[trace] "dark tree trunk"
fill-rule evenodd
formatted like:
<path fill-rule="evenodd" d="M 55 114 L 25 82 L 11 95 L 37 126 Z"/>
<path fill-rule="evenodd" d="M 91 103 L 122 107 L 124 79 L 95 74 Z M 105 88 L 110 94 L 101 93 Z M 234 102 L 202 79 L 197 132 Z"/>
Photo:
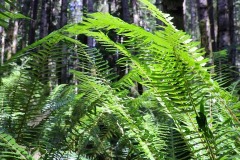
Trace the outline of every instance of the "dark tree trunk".
<path fill-rule="evenodd" d="M 215 9 L 217 8 L 214 8 L 213 3 L 213 1 L 212 0 L 208 0 L 208 9 L 209 13 L 207 14 L 209 14 L 210 30 L 211 34 L 212 50 L 215 51 L 217 50 L 217 46 L 216 43 L 217 45 L 216 41 L 217 42 L 216 38 L 215 31 L 216 30 L 214 17 L 215 13 Z"/>
<path fill-rule="evenodd" d="M 228 0 L 218 0 L 217 2 L 217 6 L 218 24 L 218 49 L 220 50 L 229 48 L 231 44 L 230 29 L 230 21 L 229 12 L 231 12 L 229 7 Z"/>
<path fill-rule="evenodd" d="M 93 0 L 88 0 L 88 5 L 87 3 L 88 9 L 88 13 L 93 13 L 94 11 L 94 4 Z M 89 48 L 93 48 L 94 46 L 94 39 L 92 37 L 88 37 L 87 39 L 87 43 Z"/>
<path fill-rule="evenodd" d="M 60 84 L 64 84 L 68 83 L 68 73 L 67 60 L 68 62 L 67 57 L 68 59 L 67 55 L 64 55 L 62 59 L 61 71 L 60 80 Z M 61 13 L 60 23 L 60 27 L 62 27 L 67 24 L 67 14 L 68 0 L 62 0 Z M 63 45 L 62 50 L 62 54 L 65 54 L 67 51 L 66 45 Z"/>
<path fill-rule="evenodd" d="M 50 0 L 49 14 L 48 12 L 49 16 L 50 14 L 49 19 L 49 33 L 51 33 L 51 32 L 56 30 L 60 28 L 61 19 L 62 13 L 61 14 L 61 9 L 63 5 L 62 3 L 59 3 L 59 0 Z M 64 10 L 63 12 L 65 12 Z"/>
<path fill-rule="evenodd" d="M 121 3 L 121 9 L 120 16 L 122 20 L 128 23 L 130 23 L 130 16 L 129 5 L 129 1 L 127 0 L 122 0 Z M 118 65 L 117 66 L 117 74 L 119 75 L 119 79 L 123 77 L 127 71 L 128 69 L 129 68 L 124 66 Z M 119 37 L 118 35 L 117 40 L 120 43 L 124 43 L 124 40 L 127 38 L 120 36 Z M 117 60 L 123 57 L 121 56 L 123 55 L 119 55 L 119 54 L 117 51 L 115 55 L 114 54 L 115 58 L 113 59 Z"/>
<path fill-rule="evenodd" d="M 62 0 L 61 11 L 60 26 L 61 27 L 62 27 L 67 24 L 67 14 L 68 0 Z"/>
<path fill-rule="evenodd" d="M 18 45 L 22 48 L 25 48 L 27 44 L 28 39 L 27 41 L 27 39 L 29 30 L 29 20 L 22 19 L 20 22 L 19 29 L 20 27 L 20 31 L 19 31 L 22 37 L 21 42 L 20 41 L 21 45 Z M 30 8 L 30 1 L 26 0 L 21 0 L 23 1 L 18 2 L 23 4 L 21 13 L 26 16 L 30 15 L 29 14 L 29 11 L 33 10 L 31 9 Z"/>
<path fill-rule="evenodd" d="M 122 20 L 124 20 L 126 22 L 130 23 L 130 18 L 129 5 L 129 1 L 127 0 L 121 0 L 121 16 Z"/>
<path fill-rule="evenodd" d="M 48 25 L 49 27 L 48 20 L 48 16 L 47 14 L 49 5 L 48 7 L 48 0 L 42 0 L 42 3 L 41 16 L 40 32 L 40 38 L 41 38 L 45 37 L 48 33 Z"/>
<path fill-rule="evenodd" d="M 37 18 L 38 8 L 38 0 L 32 0 L 31 3 L 31 18 L 29 32 L 29 39 L 28 44 L 31 44 L 35 42 L 36 35 L 35 31 L 36 31 Z"/>
<path fill-rule="evenodd" d="M 238 0 L 230 0 L 230 9 L 234 10 L 233 11 L 231 18 L 230 24 L 232 29 L 231 31 L 232 43 L 233 48 L 231 54 L 231 60 L 232 64 L 236 67 L 236 72 L 234 76 L 234 78 L 239 80 L 240 78 L 240 22 L 240 4 Z"/>

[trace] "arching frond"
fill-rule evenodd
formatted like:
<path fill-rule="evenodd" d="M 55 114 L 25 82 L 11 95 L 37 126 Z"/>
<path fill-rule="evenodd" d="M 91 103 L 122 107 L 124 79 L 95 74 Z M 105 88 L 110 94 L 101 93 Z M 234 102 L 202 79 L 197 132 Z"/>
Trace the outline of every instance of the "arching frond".
<path fill-rule="evenodd" d="M 0 68 L 5 71 L 9 70 L 11 64 L 22 59 L 28 59 L 20 70 L 15 73 L 2 78 L 0 97 L 3 103 L 1 105 L 5 114 L 1 118 L 1 122 L 18 143 L 34 150 L 39 150 L 41 157 L 47 159 L 53 159 L 71 157 L 78 159 L 85 157 L 91 159 L 187 159 L 230 159 L 239 155 L 239 119 L 238 115 L 239 105 L 237 98 L 219 87 L 218 83 L 212 80 L 207 67 L 203 67 L 207 61 L 202 56 L 205 52 L 201 49 L 197 49 L 197 43 L 191 41 L 190 37 L 183 32 L 176 29 L 172 24 L 169 16 L 159 11 L 146 0 L 139 0 L 156 18 L 163 22 L 166 26 L 160 26 L 162 30 L 150 32 L 133 24 L 128 24 L 117 18 L 105 13 L 93 13 L 81 23 L 68 25 L 20 51 L 7 63 Z M 127 66 L 131 70 L 118 81 L 113 71 L 96 48 L 90 48 L 74 38 L 78 35 L 91 36 L 97 41 L 98 45 L 112 54 L 120 53 L 122 58 L 118 62 L 123 68 Z M 143 94 L 130 95 L 128 91 L 136 83 L 142 84 L 144 90 Z M 66 74 L 70 80 L 68 85 L 59 85 L 59 81 L 63 68 L 72 70 Z M 115 42 L 108 36 L 108 31 L 112 31 L 118 35 L 126 37 L 124 42 Z"/>

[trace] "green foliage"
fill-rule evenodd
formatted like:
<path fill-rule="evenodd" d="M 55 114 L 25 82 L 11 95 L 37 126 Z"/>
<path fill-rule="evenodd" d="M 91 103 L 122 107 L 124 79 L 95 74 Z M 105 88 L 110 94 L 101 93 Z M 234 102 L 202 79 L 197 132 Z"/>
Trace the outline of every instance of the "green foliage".
<path fill-rule="evenodd" d="M 31 19 L 19 13 L 15 13 L 9 9 L 10 7 L 10 6 L 14 8 L 17 8 L 15 4 L 17 2 L 15 1 L 11 1 L 5 0 L 3 4 L 0 3 L 0 26 L 6 28 L 8 27 L 8 23 L 10 19 Z"/>
<path fill-rule="evenodd" d="M 239 125 L 239 105 L 238 98 L 219 87 L 218 83 L 212 80 L 210 75 L 204 66 L 207 61 L 200 56 L 204 54 L 202 49 L 197 49 L 198 43 L 191 42 L 190 37 L 183 32 L 176 29 L 169 20 L 171 17 L 158 11 L 153 5 L 146 0 L 140 0 L 143 6 L 151 12 L 154 17 L 159 19 L 166 25 L 160 26 L 161 30 L 153 32 L 149 32 L 140 27 L 125 22 L 106 13 L 93 13 L 81 23 L 68 25 L 20 51 L 0 69 L 5 74 L 1 81 L 0 95 L 1 101 L 1 113 L 0 122 L 2 127 L 0 150 L 7 148 L 7 152 L 0 152 L 0 156 L 15 158 L 19 153 L 27 157 L 38 155 L 42 159 L 152 159 L 238 159 L 240 154 Z M 117 63 L 124 68 L 132 68 L 129 72 L 119 80 L 103 58 L 96 48 L 90 48 L 75 39 L 75 35 L 83 35 L 92 37 L 97 41 L 99 46 L 113 54 L 120 53 L 122 57 Z M 67 75 L 72 78 L 69 84 L 57 85 L 63 68 L 72 69 Z M 136 83 L 141 84 L 144 88 L 143 94 L 138 93 L 131 96 L 130 89 L 134 87 Z M 126 41 L 120 42 L 115 42 L 107 35 L 111 30 Z M 13 62 L 21 63 L 21 67 L 12 66 Z"/>

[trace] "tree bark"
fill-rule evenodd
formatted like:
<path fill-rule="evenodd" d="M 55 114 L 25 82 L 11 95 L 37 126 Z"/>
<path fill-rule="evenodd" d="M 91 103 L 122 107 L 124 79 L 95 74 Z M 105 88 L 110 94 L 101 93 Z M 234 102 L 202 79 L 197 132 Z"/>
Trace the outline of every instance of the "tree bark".
<path fill-rule="evenodd" d="M 122 0 L 121 3 L 121 9 L 120 16 L 122 20 L 128 23 L 130 23 L 130 16 L 129 5 L 129 1 L 127 0 Z M 123 77 L 128 71 L 128 66 L 124 67 L 126 66 L 117 65 L 117 74 L 119 75 L 119 79 Z M 117 39 L 118 42 L 119 40 L 119 43 L 124 43 L 125 38 L 122 36 L 118 36 Z M 117 52 L 116 53 L 114 56 L 116 58 L 113 58 L 117 60 L 123 57 L 122 56 L 121 54 L 120 56 L 118 52 Z"/>
<path fill-rule="evenodd" d="M 1 44 L 0 42 L 1 46 L 1 58 L 0 63 L 1 61 L 0 65 L 2 66 L 4 64 L 4 60 L 5 54 L 4 56 L 5 50 L 5 36 L 6 36 L 5 32 L 4 27 L 1 27 L 0 25 L 0 30 Z M 3 5 L 4 5 L 4 1 L 2 0 L 0 0 L 0 4 Z M 3 10 L 4 9 L 0 9 L 1 13 Z"/>
<path fill-rule="evenodd" d="M 230 27 L 234 29 L 233 34 L 233 51 L 231 56 L 232 56 L 231 60 L 236 68 L 236 73 L 234 77 L 239 80 L 240 80 L 240 22 L 240 4 L 238 0 L 233 0 L 232 6 L 233 8 L 233 18 L 232 16 L 233 22 L 233 27 Z"/>
<path fill-rule="evenodd" d="M 62 27 L 67 24 L 67 14 L 68 0 L 62 0 L 61 9 L 61 14 L 60 23 L 60 27 Z"/>
<path fill-rule="evenodd" d="M 217 46 L 216 43 L 217 41 L 215 33 L 216 28 L 215 23 L 214 16 L 216 13 L 216 8 L 214 8 L 213 1 L 214 0 L 208 0 L 208 12 L 209 16 L 210 28 L 211 38 L 212 46 L 212 50 L 215 51 L 217 50 Z"/>
<path fill-rule="evenodd" d="M 49 22 L 50 23 L 49 28 L 49 33 L 51 33 L 51 32 L 56 30 L 60 28 L 61 18 L 62 14 L 61 16 L 62 12 L 61 14 L 61 9 L 63 5 L 62 6 L 62 2 L 60 3 L 59 4 L 59 0 L 52 0 L 50 1 L 49 16 L 50 14 L 49 19 L 50 19 Z M 66 10 L 67 10 L 67 6 L 64 4 L 65 7 L 64 10 L 66 7 Z M 63 12 L 68 12 L 66 11 L 65 11 Z M 63 2 L 66 3 L 68 2 Z"/>
<path fill-rule="evenodd" d="M 206 0 L 198 0 L 198 4 L 199 20 L 199 28 L 201 36 L 201 44 L 203 48 L 204 46 L 206 53 L 206 58 L 207 56 L 210 60 L 209 62 L 211 66 L 212 65 L 213 65 L 212 45 L 211 31 L 210 26 L 211 28 L 210 23 L 208 11 L 208 1 Z"/>
<path fill-rule="evenodd" d="M 69 58 L 64 54 L 67 52 L 67 48 L 66 45 L 63 45 L 62 48 L 62 52 L 63 56 L 61 62 L 62 60 L 61 64 L 62 63 L 61 67 L 60 84 L 64 84 L 68 83 L 68 71 L 67 60 L 68 62 L 67 58 Z M 68 0 L 62 0 L 61 10 L 60 27 L 62 27 L 67 24 L 67 14 Z"/>
<path fill-rule="evenodd" d="M 31 18 L 29 32 L 29 39 L 28 44 L 31 44 L 35 42 L 36 33 L 35 35 L 37 21 L 38 5 L 38 0 L 32 0 L 31 3 Z"/>
<path fill-rule="evenodd" d="M 27 44 L 28 40 L 27 41 L 28 34 L 30 27 L 28 27 L 29 25 L 29 20 L 23 19 L 21 21 L 20 19 L 19 30 L 20 34 L 22 37 L 21 42 L 20 40 L 21 44 L 21 48 L 25 48 Z M 23 4 L 22 9 L 22 14 L 26 16 L 30 15 L 29 14 L 29 11 L 32 11 L 32 9 L 30 9 L 30 1 L 28 0 L 22 0 L 18 3 L 22 3 Z"/>
<path fill-rule="evenodd" d="M 2 26 L 1 40 L 1 65 L 5 64 L 4 63 L 5 57 L 5 41 L 6 33 L 4 28 Z"/>
<path fill-rule="evenodd" d="M 186 32 L 191 35 L 193 40 L 200 40 L 200 33 L 198 23 L 198 13 L 197 4 L 197 0 L 184 0 L 183 6 L 184 22 L 184 28 L 185 32 Z"/>
<path fill-rule="evenodd" d="M 42 0 L 42 3 L 41 16 L 40 32 L 40 38 L 41 38 L 45 37 L 48 33 L 48 25 L 49 27 L 48 21 L 48 17 L 47 13 L 49 5 L 48 7 L 48 0 Z"/>
<path fill-rule="evenodd" d="M 94 5 L 93 0 L 88 0 L 88 6 L 87 4 L 88 8 L 88 13 L 93 13 L 94 11 Z M 94 39 L 92 37 L 88 37 L 87 39 L 87 43 L 89 47 L 89 48 L 93 48 L 95 46 L 94 43 Z"/>
<path fill-rule="evenodd" d="M 116 1 L 114 0 L 108 0 L 108 11 L 111 15 L 113 12 L 113 8 L 116 8 Z"/>
<path fill-rule="evenodd" d="M 16 20 L 9 20 L 9 26 L 6 33 L 5 46 L 5 50 L 7 54 L 7 60 L 9 60 L 12 56 L 12 55 L 16 53 L 17 41 L 18 25 L 18 21 Z M 14 12 L 14 9 L 11 5 L 10 10 L 10 11 Z"/>
<path fill-rule="evenodd" d="M 122 20 L 123 20 L 128 23 L 130 23 L 130 18 L 129 5 L 129 1 L 127 0 L 121 0 L 121 16 Z"/>
<path fill-rule="evenodd" d="M 139 25 L 139 18 L 138 7 L 137 0 L 131 0 L 131 4 L 133 12 L 133 18 L 132 16 L 133 20 L 133 23 L 137 25 Z"/>
<path fill-rule="evenodd" d="M 81 7 L 86 7 L 87 5 L 87 0 L 71 0 L 70 5 L 69 3 L 70 9 L 70 16 L 71 14 L 70 18 L 71 22 L 76 23 L 80 22 L 82 19 L 82 8 L 84 13 L 86 11 L 85 9 L 87 8 L 83 8 Z"/>
<path fill-rule="evenodd" d="M 17 42 L 18 32 L 18 26 L 19 28 L 18 20 L 15 20 L 14 23 L 13 33 L 12 46 L 11 45 L 12 49 L 12 54 L 15 54 L 17 50 L 17 46 L 18 40 Z"/>
<path fill-rule="evenodd" d="M 230 21 L 229 12 L 232 12 L 229 9 L 229 7 L 228 0 L 218 0 L 217 2 L 217 6 L 218 24 L 218 49 L 220 50 L 224 49 L 228 49 L 229 48 L 231 44 L 230 29 Z"/>

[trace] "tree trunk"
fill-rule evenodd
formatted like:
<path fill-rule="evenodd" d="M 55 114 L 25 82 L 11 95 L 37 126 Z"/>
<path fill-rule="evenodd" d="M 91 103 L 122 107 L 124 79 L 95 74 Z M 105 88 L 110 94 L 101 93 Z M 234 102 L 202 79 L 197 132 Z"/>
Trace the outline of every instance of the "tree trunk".
<path fill-rule="evenodd" d="M 216 28 L 215 23 L 216 25 L 214 18 L 215 13 L 216 15 L 216 8 L 214 8 L 213 0 L 208 0 L 208 4 L 209 18 L 210 26 L 211 38 L 212 46 L 212 50 L 215 51 L 217 50 L 217 46 L 216 43 L 217 41 L 215 33 Z"/>
<path fill-rule="evenodd" d="M 22 36 L 21 43 L 21 48 L 25 48 L 27 44 L 27 40 L 28 42 L 27 38 L 28 34 L 30 28 L 28 27 L 29 25 L 29 21 L 31 20 L 22 19 L 21 21 L 20 19 L 20 24 L 19 29 L 20 27 L 19 31 L 21 36 Z M 28 0 L 23 0 L 20 2 L 18 2 L 23 4 L 22 9 L 22 14 L 26 16 L 30 15 L 29 14 L 29 11 L 32 11 L 32 9 L 30 9 L 30 1 Z"/>
<path fill-rule="evenodd" d="M 108 11 L 111 15 L 113 12 L 114 8 L 116 8 L 116 1 L 114 0 L 108 0 L 108 5 L 109 9 L 108 7 Z"/>
<path fill-rule="evenodd" d="M 199 20 L 199 26 L 201 37 L 201 44 L 203 48 L 204 46 L 206 53 L 206 58 L 207 56 L 210 60 L 209 62 L 212 67 L 213 63 L 212 48 L 212 42 L 210 24 L 209 16 L 208 11 L 208 1 L 206 0 L 198 0 L 198 4 Z"/>
<path fill-rule="evenodd" d="M 130 18 L 129 5 L 129 1 L 127 0 L 122 0 L 121 3 L 121 9 L 120 16 L 122 20 L 128 23 L 130 23 Z M 119 79 L 123 77 L 128 71 L 128 66 L 124 67 L 126 66 L 117 65 L 117 74 L 119 75 Z M 121 36 L 118 36 L 117 39 L 118 42 L 119 40 L 119 43 L 124 43 L 124 40 L 127 39 Z M 113 58 L 117 60 L 123 57 L 121 56 L 123 55 L 119 55 L 119 54 L 117 51 L 115 55 L 114 54 L 115 58 Z"/>
<path fill-rule="evenodd" d="M 7 54 L 7 60 L 9 60 L 12 56 L 12 55 L 16 53 L 17 41 L 18 25 L 18 21 L 16 20 L 9 20 L 9 26 L 7 30 L 6 31 L 5 47 L 5 51 Z M 10 11 L 14 12 L 14 8 L 12 7 L 10 7 Z"/>
<path fill-rule="evenodd" d="M 131 4 L 133 12 L 133 23 L 137 25 L 139 25 L 139 18 L 138 7 L 137 0 L 131 0 Z"/>
<path fill-rule="evenodd" d="M 121 0 L 121 16 L 122 20 L 123 20 L 128 23 L 130 23 L 130 18 L 129 5 L 129 1 L 127 0 Z"/>
<path fill-rule="evenodd" d="M 5 55 L 4 57 L 5 49 L 5 35 L 6 37 L 4 27 L 1 27 L 0 25 L 0 30 L 1 44 L 0 42 L 1 46 L 1 56 L 0 65 L 1 67 L 4 63 L 4 59 Z M 2 0 L 0 0 L 0 4 L 3 5 L 4 5 L 4 1 Z M 0 8 L 0 11 L 3 12 L 4 10 Z"/>
<path fill-rule="evenodd" d="M 49 27 L 48 21 L 48 17 L 47 13 L 49 5 L 48 7 L 48 0 L 42 0 L 42 3 L 41 16 L 40 32 L 40 38 L 41 38 L 45 37 L 48 33 L 48 25 Z"/>
<path fill-rule="evenodd" d="M 29 39 L 28 44 L 31 44 L 35 42 L 36 33 L 35 35 L 37 21 L 38 5 L 38 0 L 32 0 L 31 3 L 31 18 L 29 32 Z"/>
<path fill-rule="evenodd" d="M 67 55 L 63 55 L 61 68 L 60 83 L 60 84 L 64 84 L 68 83 L 68 76 L 67 72 L 68 74 L 67 57 L 68 59 Z M 61 27 L 62 27 L 67 24 L 67 14 L 68 0 L 62 0 L 61 11 L 60 26 Z M 62 54 L 64 54 L 67 52 L 67 48 L 66 45 L 63 45 L 62 50 Z"/>
<path fill-rule="evenodd" d="M 15 20 L 14 23 L 13 33 L 12 46 L 11 45 L 12 49 L 12 54 L 15 54 L 17 50 L 17 46 L 18 40 L 17 42 L 18 32 L 18 27 L 19 23 L 18 25 L 18 20 Z"/>
<path fill-rule="evenodd" d="M 83 8 L 81 7 L 85 6 L 83 7 L 88 6 L 84 4 L 87 4 L 87 0 L 71 0 L 70 5 L 69 3 L 70 9 L 70 20 L 72 23 L 76 23 L 81 21 L 82 19 L 82 9 L 86 10 L 85 9 L 87 8 Z"/>
<path fill-rule="evenodd" d="M 228 49 L 229 48 L 231 44 L 230 31 L 230 21 L 229 12 L 232 12 L 229 9 L 229 7 L 228 0 L 218 0 L 217 2 L 217 6 L 218 24 L 218 49 L 220 50 L 224 49 Z"/>
<path fill-rule="evenodd" d="M 233 27 L 230 27 L 234 29 L 233 33 L 233 39 L 234 49 L 232 53 L 232 61 L 235 67 L 236 67 L 236 71 L 237 71 L 235 76 L 234 77 L 239 80 L 240 78 L 240 22 L 240 4 L 238 0 L 233 0 Z"/>
<path fill-rule="evenodd" d="M 51 32 L 56 30 L 60 28 L 61 18 L 61 7 L 63 6 L 62 3 L 59 3 L 59 0 L 51 0 L 49 11 L 50 16 L 49 17 L 50 21 L 48 22 L 50 22 L 49 29 L 49 33 L 51 33 Z M 67 6 L 64 7 L 67 9 Z M 64 3 L 66 3 L 65 1 Z M 66 12 L 65 10 L 64 12 Z"/>
<path fill-rule="evenodd" d="M 183 6 L 184 20 L 184 28 L 185 32 L 186 32 L 191 35 L 193 40 L 200 40 L 200 33 L 198 23 L 198 13 L 197 4 L 197 0 L 184 0 Z"/>
<path fill-rule="evenodd" d="M 96 11 L 105 13 L 109 13 L 109 5 L 107 1 L 109 0 L 99 0 L 101 1 L 96 1 L 95 3 L 96 5 L 94 6 L 98 6 L 95 8 Z"/>
<path fill-rule="evenodd" d="M 5 55 L 5 41 L 6 33 L 4 28 L 2 26 L 1 39 L 1 65 L 5 64 L 4 63 Z"/>
<path fill-rule="evenodd" d="M 94 11 L 94 5 L 93 0 L 88 0 L 88 13 L 93 13 Z M 88 37 L 87 39 L 87 43 L 89 48 L 93 48 L 94 46 L 94 39 L 92 37 Z"/>
<path fill-rule="evenodd" d="M 67 14 L 68 0 L 62 0 L 61 7 L 61 14 L 60 23 L 60 27 L 62 27 L 67 24 Z"/>

